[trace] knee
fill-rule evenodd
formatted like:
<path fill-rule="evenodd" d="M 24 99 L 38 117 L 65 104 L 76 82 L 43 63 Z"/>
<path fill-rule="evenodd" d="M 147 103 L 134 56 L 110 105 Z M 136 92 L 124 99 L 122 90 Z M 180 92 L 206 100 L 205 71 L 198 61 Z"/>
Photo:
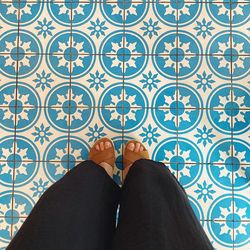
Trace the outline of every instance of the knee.
<path fill-rule="evenodd" d="M 157 173 L 165 172 L 167 168 L 166 167 L 163 163 L 154 161 L 153 160 L 145 159 L 140 159 L 136 161 L 135 161 L 131 169 L 135 168 L 135 171 L 139 171 L 141 174 L 145 173 L 146 174 L 154 172 Z"/>

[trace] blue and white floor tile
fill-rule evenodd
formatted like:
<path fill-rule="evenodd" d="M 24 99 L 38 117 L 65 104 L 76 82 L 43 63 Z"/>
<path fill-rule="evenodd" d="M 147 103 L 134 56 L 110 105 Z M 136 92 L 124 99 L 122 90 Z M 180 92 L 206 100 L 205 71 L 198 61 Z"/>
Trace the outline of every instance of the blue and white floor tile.
<path fill-rule="evenodd" d="M 0 207 L 0 249 L 5 249 L 43 192 L 74 166 L 87 158 L 89 149 L 98 138 L 108 136 L 114 141 L 116 152 L 115 182 L 121 184 L 123 173 L 122 154 L 125 143 L 134 138 L 141 140 L 148 149 L 152 159 L 164 162 L 185 188 L 193 208 L 216 249 L 249 249 L 250 223 L 249 183 L 250 175 L 250 147 L 249 142 L 250 106 L 249 79 L 250 51 L 249 36 L 250 2 L 246 0 L 177 1 L 173 0 L 165 1 L 155 0 L 127 1 L 107 0 L 103 1 L 25 0 L 0 0 Z"/>

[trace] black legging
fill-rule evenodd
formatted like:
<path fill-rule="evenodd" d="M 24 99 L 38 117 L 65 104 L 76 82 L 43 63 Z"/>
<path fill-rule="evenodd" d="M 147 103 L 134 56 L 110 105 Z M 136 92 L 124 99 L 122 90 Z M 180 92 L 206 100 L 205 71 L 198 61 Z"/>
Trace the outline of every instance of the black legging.
<path fill-rule="evenodd" d="M 49 188 L 40 199 L 6 250 L 117 250 L 182 250 L 202 250 L 213 249 L 203 229 L 194 214 L 186 196 L 185 192 L 176 179 L 162 163 L 142 159 L 135 162 L 129 172 L 122 188 L 118 187 L 112 179 L 108 176 L 103 168 L 91 161 L 85 161 L 74 168 L 60 180 Z M 119 220 L 117 228 L 115 227 L 117 206 L 120 202 Z"/>

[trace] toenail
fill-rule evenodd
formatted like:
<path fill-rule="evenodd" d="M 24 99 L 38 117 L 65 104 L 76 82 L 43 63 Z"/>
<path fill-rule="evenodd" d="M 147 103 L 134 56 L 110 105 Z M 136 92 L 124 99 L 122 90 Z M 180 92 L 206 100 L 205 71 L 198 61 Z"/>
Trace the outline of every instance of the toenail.
<path fill-rule="evenodd" d="M 140 143 L 136 143 L 136 150 L 139 151 L 140 149 Z"/>

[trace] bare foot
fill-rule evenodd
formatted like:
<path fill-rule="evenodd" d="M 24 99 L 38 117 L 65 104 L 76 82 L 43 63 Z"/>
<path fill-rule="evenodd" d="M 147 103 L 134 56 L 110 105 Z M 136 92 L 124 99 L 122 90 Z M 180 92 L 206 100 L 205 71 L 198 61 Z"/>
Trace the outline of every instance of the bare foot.
<path fill-rule="evenodd" d="M 137 143 L 132 142 L 128 144 L 127 147 L 128 150 L 138 153 L 138 152 L 142 152 L 144 149 L 144 147 L 140 144 L 142 143 L 136 142 Z M 126 178 L 128 171 L 129 173 L 130 167 L 131 167 L 133 163 L 129 165 L 124 169 L 124 179 Z"/>
<path fill-rule="evenodd" d="M 99 151 L 104 151 L 102 150 L 108 149 L 112 147 L 112 144 L 108 141 L 104 142 L 106 143 L 102 142 L 98 143 L 100 144 L 96 144 L 95 149 Z M 105 162 L 101 162 L 99 165 L 105 169 L 105 170 L 112 179 L 113 173 L 113 167 L 107 163 Z"/>

